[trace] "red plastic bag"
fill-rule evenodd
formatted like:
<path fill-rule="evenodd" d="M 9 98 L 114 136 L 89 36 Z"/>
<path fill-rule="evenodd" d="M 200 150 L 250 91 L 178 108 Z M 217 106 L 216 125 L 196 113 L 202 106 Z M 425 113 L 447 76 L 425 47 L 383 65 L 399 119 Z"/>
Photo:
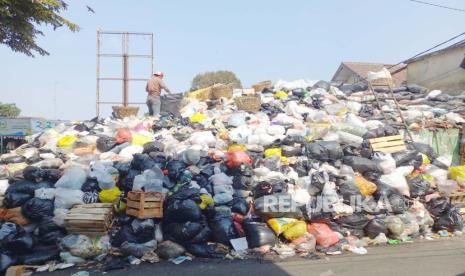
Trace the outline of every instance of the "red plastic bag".
<path fill-rule="evenodd" d="M 129 142 L 129 144 L 132 140 L 132 135 L 129 129 L 123 128 L 119 129 L 118 128 L 116 135 L 116 142 L 117 144 L 121 144 L 127 142 Z"/>
<path fill-rule="evenodd" d="M 317 244 L 323 247 L 329 247 L 335 244 L 339 241 L 339 237 L 338 236 L 335 232 L 331 230 L 329 226 L 323 223 L 312 223 L 307 225 L 307 231 L 311 234 L 315 236 Z"/>
<path fill-rule="evenodd" d="M 228 151 L 225 155 L 227 161 L 226 163 L 227 167 L 231 169 L 239 167 L 242 164 L 247 164 L 251 165 L 252 161 L 250 157 L 243 151 L 239 149 L 236 149 L 232 151 Z"/>
<path fill-rule="evenodd" d="M 240 237 L 244 237 L 245 236 L 245 232 L 243 228 L 242 223 L 244 219 L 244 216 L 240 214 L 236 213 L 233 213 L 233 223 L 236 230 Z"/>

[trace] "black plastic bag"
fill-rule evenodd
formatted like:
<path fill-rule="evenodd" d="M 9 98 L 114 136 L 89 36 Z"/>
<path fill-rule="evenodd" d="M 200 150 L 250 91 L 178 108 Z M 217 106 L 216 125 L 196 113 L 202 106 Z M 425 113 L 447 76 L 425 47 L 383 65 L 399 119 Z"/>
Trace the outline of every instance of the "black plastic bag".
<path fill-rule="evenodd" d="M 132 243 L 138 243 L 138 239 L 136 235 L 134 233 L 130 225 L 124 225 L 118 230 L 117 230 L 110 232 L 110 242 L 113 247 L 120 247 L 122 243 L 126 241 Z"/>
<path fill-rule="evenodd" d="M 338 142 L 332 141 L 315 141 L 317 142 L 305 143 L 305 152 L 308 158 L 319 160 L 324 162 L 329 161 L 334 161 L 343 157 L 343 153 L 341 148 Z"/>
<path fill-rule="evenodd" d="M 304 137 L 299 135 L 289 135 L 285 137 L 281 142 L 282 145 L 294 146 L 296 144 L 302 145 L 306 142 Z"/>
<path fill-rule="evenodd" d="M 388 198 L 388 199 L 392 213 L 396 214 L 400 214 L 404 213 L 407 209 L 408 207 L 403 196 L 398 194 L 391 194 Z"/>
<path fill-rule="evenodd" d="M 361 230 L 362 229 L 367 225 L 369 221 L 367 217 L 361 213 L 354 213 L 354 214 L 338 217 L 340 218 L 335 219 L 335 222 L 344 227 L 351 229 Z"/>
<path fill-rule="evenodd" d="M 432 215 L 436 217 L 440 216 L 441 214 L 446 212 L 447 210 L 451 209 L 451 205 L 446 197 L 438 197 L 432 199 L 428 202 L 427 202 L 425 206 L 426 208 L 430 213 Z"/>
<path fill-rule="evenodd" d="M 188 242 L 193 243 L 204 243 L 210 241 L 212 233 L 210 228 L 209 227 L 206 222 L 202 222 L 202 228 L 200 232 L 193 238 Z"/>
<path fill-rule="evenodd" d="M 253 177 L 242 175 L 234 175 L 233 180 L 233 187 L 234 189 L 247 190 L 253 190 L 254 186 L 254 182 L 252 178 Z"/>
<path fill-rule="evenodd" d="M 156 252 L 160 258 L 167 260 L 175 258 L 184 254 L 186 249 L 182 246 L 174 242 L 169 240 L 166 240 L 164 241 L 158 245 Z"/>
<path fill-rule="evenodd" d="M 393 158 L 396 162 L 396 167 L 402 166 L 404 164 L 415 159 L 418 154 L 418 151 L 416 150 L 409 150 L 411 151 L 406 151 L 394 153 L 392 155 Z"/>
<path fill-rule="evenodd" d="M 120 249 L 123 254 L 128 255 L 134 256 L 138 258 L 144 257 L 143 256 L 147 253 L 151 252 L 155 249 L 154 248 L 147 246 L 143 244 L 140 244 L 125 242 L 121 245 Z"/>
<path fill-rule="evenodd" d="M 56 183 L 59 179 L 61 176 L 61 171 L 57 169 L 42 169 L 42 180 L 51 182 L 52 183 Z"/>
<path fill-rule="evenodd" d="M 199 234 L 202 230 L 202 225 L 197 222 L 192 222 L 188 221 L 183 223 L 170 223 L 164 227 L 164 235 L 167 239 L 172 240 L 178 243 L 183 244 L 190 241 Z"/>
<path fill-rule="evenodd" d="M 351 199 L 353 199 L 358 196 L 358 197 L 362 197 L 362 196 L 359 189 L 355 184 L 353 181 L 346 181 L 344 182 L 338 186 L 339 189 L 338 194 L 342 196 L 343 200 L 344 203 L 349 204 L 351 203 Z"/>
<path fill-rule="evenodd" d="M 120 177 L 123 177 L 128 175 L 130 170 L 131 170 L 131 162 L 115 162 L 113 166 L 116 170 L 117 168 Z"/>
<path fill-rule="evenodd" d="M 369 238 L 373 239 L 375 238 L 381 233 L 387 234 L 388 232 L 388 230 L 385 224 L 383 219 L 379 219 L 375 218 L 368 222 L 364 229 L 365 233 Z"/>
<path fill-rule="evenodd" d="M 168 162 L 166 168 L 168 171 L 168 175 L 171 180 L 176 181 L 183 171 L 187 168 L 187 163 L 186 165 L 183 161 L 177 160 L 172 160 Z"/>
<path fill-rule="evenodd" d="M 180 200 L 191 199 L 198 203 L 202 202 L 201 201 L 200 196 L 200 190 L 196 188 L 192 187 L 191 187 L 188 185 L 184 185 L 176 192 L 169 197 L 170 201 L 171 199 Z"/>
<path fill-rule="evenodd" d="M 225 244 L 225 245 L 229 245 L 229 240 L 237 238 L 237 234 L 234 226 L 232 217 L 225 215 L 218 214 L 209 220 L 209 226 L 212 232 L 212 237 L 214 241 Z"/>
<path fill-rule="evenodd" d="M 270 195 L 274 193 L 272 184 L 268 182 L 261 182 L 257 184 L 254 189 L 254 196 L 255 198 L 259 198 L 264 196 L 266 195 Z"/>
<path fill-rule="evenodd" d="M 53 217 L 54 205 L 53 201 L 51 200 L 36 198 L 32 198 L 23 205 L 21 211 L 24 216 L 32 221 L 39 221 L 44 218 L 47 217 Z"/>
<path fill-rule="evenodd" d="M 407 85 L 407 87 L 408 91 L 413 93 L 424 94 L 428 92 L 428 89 L 424 87 L 414 84 L 411 84 Z"/>
<path fill-rule="evenodd" d="M 458 231 L 462 231 L 464 226 L 463 219 L 461 215 L 457 209 L 455 208 L 450 208 L 439 216 L 435 221 L 433 228 L 436 231 L 443 230 L 447 230 L 451 232 Z"/>
<path fill-rule="evenodd" d="M 26 180 L 19 180 L 21 181 L 16 181 L 11 184 L 7 189 L 5 193 L 7 194 L 10 193 L 19 193 L 28 194 L 32 196 L 34 196 L 34 192 L 37 188 L 37 184 L 33 182 Z"/>
<path fill-rule="evenodd" d="M 5 249 L 18 255 L 20 254 L 24 254 L 30 252 L 34 246 L 34 241 L 32 236 L 27 233 L 23 232 L 22 234 L 12 235 L 7 236 L 2 242 L 3 246 Z"/>
<path fill-rule="evenodd" d="M 356 147 L 348 145 L 343 148 L 343 152 L 344 156 L 360 156 L 360 149 Z"/>
<path fill-rule="evenodd" d="M 415 150 L 428 156 L 428 158 L 432 161 L 436 159 L 437 157 L 437 155 L 433 148 L 430 145 L 416 142 L 406 143 L 408 149 L 411 150 Z"/>
<path fill-rule="evenodd" d="M 164 217 L 166 221 L 179 222 L 194 221 L 199 221 L 201 217 L 201 211 L 199 207 L 195 201 L 191 199 L 178 200 L 176 199 L 168 199 L 164 213 Z"/>
<path fill-rule="evenodd" d="M 32 253 L 19 256 L 19 261 L 21 264 L 28 265 L 42 265 L 48 261 L 57 259 L 59 258 L 59 254 L 60 252 L 57 247 L 37 247 L 34 249 Z"/>
<path fill-rule="evenodd" d="M 97 179 L 93 178 L 88 178 L 84 184 L 82 185 L 81 190 L 81 191 L 86 192 L 98 192 L 101 190 L 98 184 L 98 183 Z"/>
<path fill-rule="evenodd" d="M 268 227 L 266 223 L 257 222 L 248 220 L 245 220 L 242 225 L 244 230 L 249 248 L 256 248 L 265 245 L 270 245 L 272 246 L 277 243 L 277 238 L 274 232 Z"/>
<path fill-rule="evenodd" d="M 164 151 L 164 147 L 163 143 L 162 143 L 158 141 L 152 141 L 154 142 L 150 142 L 143 145 L 143 153 L 147 153 L 147 154 L 151 152 L 162 152 Z"/>
<path fill-rule="evenodd" d="M 0 254 L 0 274 L 1 274 L 5 273 L 8 268 L 8 267 L 13 266 L 16 262 L 15 258 L 11 256 L 4 254 Z"/>
<path fill-rule="evenodd" d="M 141 171 L 148 170 L 153 168 L 157 165 L 156 164 L 153 159 L 150 158 L 149 155 L 145 154 L 134 154 L 133 157 L 133 159 L 131 163 L 131 167 L 134 169 Z"/>
<path fill-rule="evenodd" d="M 254 203 L 256 214 L 262 217 L 267 218 L 289 217 L 292 218 L 302 218 L 302 211 L 298 208 L 298 204 L 293 200 L 289 194 L 285 193 L 277 193 L 275 194 L 269 195 L 261 197 L 255 200 Z"/>
<path fill-rule="evenodd" d="M 61 227 L 54 223 L 52 218 L 46 218 L 39 223 L 38 228 L 38 236 L 39 238 L 38 243 L 48 245 L 57 244 L 59 240 L 65 236 L 66 232 L 65 228 Z"/>
<path fill-rule="evenodd" d="M 323 189 L 327 181 L 328 181 L 326 173 L 323 171 L 319 171 L 312 173 L 312 174 L 310 178 L 310 185 L 308 189 L 310 195 L 316 195 L 322 192 Z"/>
<path fill-rule="evenodd" d="M 320 80 L 321 81 L 319 81 L 312 86 L 312 89 L 315 89 L 320 88 L 326 90 L 324 91 L 329 91 L 331 85 L 328 82 Z"/>
<path fill-rule="evenodd" d="M 97 149 L 101 152 L 105 152 L 109 151 L 116 146 L 116 139 L 112 137 L 104 136 L 102 136 L 98 138 L 96 144 Z"/>
<path fill-rule="evenodd" d="M 206 258 L 214 258 L 221 259 L 225 257 L 226 255 L 225 253 L 218 250 L 215 244 L 199 243 L 201 244 L 190 244 L 186 245 L 186 250 L 191 254 L 197 257 Z"/>
<path fill-rule="evenodd" d="M 32 198 L 33 198 L 33 196 L 29 194 L 22 193 L 8 192 L 10 193 L 6 193 L 3 202 L 4 207 L 9 209 L 13 208 L 20 207 L 25 203 Z"/>
<path fill-rule="evenodd" d="M 410 191 L 410 195 L 412 198 L 421 197 L 427 195 L 427 194 L 430 189 L 431 184 L 420 175 L 413 178 L 407 178 L 407 180 L 409 187 Z"/>
<path fill-rule="evenodd" d="M 352 167 L 354 171 L 358 172 L 363 174 L 364 173 L 369 171 L 380 172 L 381 170 L 376 162 L 366 158 L 354 156 L 347 156 L 343 158 L 344 165 L 345 164 L 346 164 Z"/>
<path fill-rule="evenodd" d="M 127 192 L 132 191 L 134 179 L 136 176 L 142 173 L 141 171 L 131 169 L 125 177 L 121 177 L 119 180 L 118 187 L 122 190 L 126 191 Z"/>
<path fill-rule="evenodd" d="M 140 219 L 134 219 L 131 223 L 131 225 L 133 232 L 136 236 L 138 240 L 138 241 L 145 242 L 154 239 L 155 227 L 154 221 L 151 219 L 142 220 Z"/>
<path fill-rule="evenodd" d="M 232 212 L 241 214 L 242 215 L 246 215 L 248 210 L 248 206 L 247 202 L 244 198 L 240 197 L 235 197 L 233 198 L 232 209 L 231 207 Z"/>
<path fill-rule="evenodd" d="M 32 182 L 40 182 L 42 179 L 42 175 L 43 173 L 41 168 L 36 167 L 32 166 L 27 166 L 23 171 L 23 175 L 24 179 L 25 179 Z"/>

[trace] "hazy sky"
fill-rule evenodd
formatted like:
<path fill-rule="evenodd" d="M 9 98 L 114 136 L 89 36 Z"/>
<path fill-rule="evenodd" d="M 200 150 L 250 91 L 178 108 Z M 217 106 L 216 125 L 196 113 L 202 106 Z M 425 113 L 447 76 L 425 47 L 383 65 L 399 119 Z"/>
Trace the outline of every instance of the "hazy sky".
<path fill-rule="evenodd" d="M 44 37 L 39 38 L 40 45 L 50 52 L 50 56 L 31 58 L 13 51 L 0 44 L 0 102 L 15 102 L 23 111 L 22 115 L 64 119 L 87 119 L 95 116 L 96 56 L 96 30 L 139 31 L 155 33 L 155 68 L 165 72 L 165 79 L 172 91 L 181 92 L 188 90 L 195 74 L 206 71 L 224 69 L 234 71 L 245 86 L 264 80 L 331 79 L 341 61 L 356 61 L 396 63 L 464 31 L 465 13 L 422 5 L 405 0 L 303 0 L 299 1 L 251 0 L 222 1 L 214 0 L 174 0 L 170 1 L 146 0 L 67 0 L 69 7 L 64 15 L 81 26 L 81 31 L 73 33 L 63 28 L 56 30 L 46 29 Z M 148 60 L 130 60 L 130 77 L 148 77 L 151 71 Z M 121 96 L 121 82 L 107 82 L 102 84 L 103 100 L 119 100 Z M 121 60 L 115 59 L 102 61 L 102 72 L 104 76 L 121 76 Z M 144 83 L 130 83 L 130 99 L 134 101 L 145 101 Z M 102 43 L 103 50 L 111 52 L 120 51 L 121 45 L 118 37 L 104 37 Z M 130 52 L 137 53 L 148 51 L 148 40 L 131 38 Z M 431 2 L 465 9 L 465 2 L 461 0 L 429 0 Z M 86 4 L 95 9 L 95 14 L 87 12 Z M 108 115 L 109 108 L 104 108 L 104 115 Z"/>

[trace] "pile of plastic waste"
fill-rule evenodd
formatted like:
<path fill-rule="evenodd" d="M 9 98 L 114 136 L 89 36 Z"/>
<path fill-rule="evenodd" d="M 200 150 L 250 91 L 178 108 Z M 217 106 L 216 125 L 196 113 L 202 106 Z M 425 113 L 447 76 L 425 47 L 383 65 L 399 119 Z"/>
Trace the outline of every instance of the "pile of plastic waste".
<path fill-rule="evenodd" d="M 372 151 L 368 139 L 399 134 L 399 129 L 383 122 L 380 109 L 395 114 L 393 103 L 386 99 L 378 107 L 365 88 L 355 85 L 338 88 L 324 82 L 280 82 L 271 89 L 262 90 L 262 111 L 252 114 L 237 110 L 233 100 L 226 100 L 222 110 L 209 109 L 207 103 L 191 100 L 180 110 L 182 117 L 133 118 L 95 120 L 58 126 L 30 138 L 30 143 L 0 157 L 0 194 L 3 198 L 0 214 L 0 272 L 16 264 L 41 265 L 53 262 L 71 264 L 96 263 L 105 271 L 143 262 L 157 262 L 161 259 L 181 262 L 192 257 L 219 258 L 243 258 L 266 254 L 282 258 L 298 255 L 306 257 L 315 253 L 337 254 L 343 251 L 365 254 L 367 245 L 396 243 L 422 237 L 431 237 L 434 232 L 457 233 L 463 230 L 462 217 L 458 209 L 449 202 L 447 196 L 465 186 L 465 166 L 452 166 L 443 162 L 430 145 L 412 142 L 406 144 L 407 150 L 390 154 Z M 423 127 L 426 121 L 436 120 L 455 125 L 463 122 L 460 107 L 450 102 L 463 102 L 460 98 L 424 91 L 415 86 L 396 90 L 401 104 L 408 124 Z M 107 234 L 96 238 L 74 233 L 64 226 L 64 218 L 73 206 L 100 202 L 115 204 L 112 227 Z M 165 194 L 162 218 L 139 219 L 125 214 L 126 197 L 129 191 L 161 192 Z"/>

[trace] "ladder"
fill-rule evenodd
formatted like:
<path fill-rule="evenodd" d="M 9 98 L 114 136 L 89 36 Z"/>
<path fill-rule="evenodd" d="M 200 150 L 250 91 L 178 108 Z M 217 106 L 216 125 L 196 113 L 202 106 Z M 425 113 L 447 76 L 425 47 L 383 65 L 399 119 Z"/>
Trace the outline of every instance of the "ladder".
<path fill-rule="evenodd" d="M 381 107 L 380 100 L 374 88 L 387 88 L 390 97 L 385 98 L 382 100 L 392 100 L 395 104 L 397 112 L 401 120 L 403 126 L 409 139 L 413 142 L 412 135 L 408 128 L 408 126 L 402 114 L 399 104 L 396 99 L 393 90 L 393 85 L 392 78 L 382 78 L 378 79 L 372 80 L 367 80 L 369 89 L 373 95 L 384 118 L 385 122 L 389 124 L 388 118 L 384 112 Z"/>

